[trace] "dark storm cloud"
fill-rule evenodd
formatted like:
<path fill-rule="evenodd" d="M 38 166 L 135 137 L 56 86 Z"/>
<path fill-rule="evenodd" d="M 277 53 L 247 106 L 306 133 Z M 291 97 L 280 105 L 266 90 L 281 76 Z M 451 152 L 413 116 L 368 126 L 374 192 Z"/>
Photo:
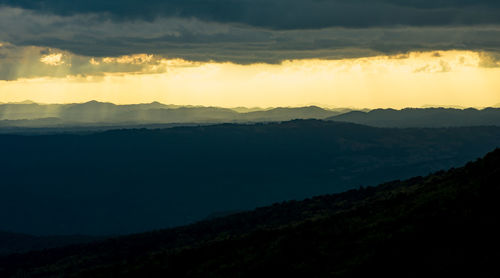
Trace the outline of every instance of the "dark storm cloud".
<path fill-rule="evenodd" d="M 229 61 L 239 63 L 250 63 L 259 62 L 278 63 L 285 59 L 312 58 L 327 58 L 331 59 L 378 55 L 405 53 L 411 51 L 444 50 L 455 49 L 500 52 L 500 26 L 391 27 L 351 28 L 334 27 L 309 30 L 276 30 L 240 25 L 206 22 L 195 19 L 175 18 L 159 18 L 153 21 L 136 20 L 119 22 L 110 20 L 101 21 L 98 15 L 48 16 L 19 9 L 6 8 L 0 11 L 0 26 L 5 26 L 0 31 L 0 41 L 8 42 L 18 46 L 40 46 L 60 49 L 84 56 L 99 57 L 127 55 L 139 53 L 146 53 L 198 61 Z"/>
<path fill-rule="evenodd" d="M 0 0 L 0 80 L 9 80 L 25 77 L 42 76 L 50 71 L 50 76 L 63 76 L 67 74 L 97 74 L 103 71 L 116 71 L 133 72 L 143 70 L 141 65 L 109 65 L 96 67 L 88 63 L 91 58 L 113 57 L 145 53 L 165 58 L 181 58 L 193 61 L 204 61 L 231 62 L 244 64 L 260 62 L 279 63 L 283 60 L 309 58 L 332 59 L 351 58 L 381 55 L 397 55 L 415 51 L 452 50 L 471 50 L 483 53 L 481 67 L 500 67 L 500 1 L 442 0 L 427 1 L 421 0 L 406 1 L 400 0 L 259 0 L 239 0 L 125 1 L 62 1 L 48 0 L 36 1 L 20 0 L 12 1 Z M 65 65 L 56 67 L 41 63 L 40 59 L 43 55 L 64 51 Z"/>
<path fill-rule="evenodd" d="M 500 3 L 496 0 L 337 0 L 166 0 L 110 0 L 106 1 L 98 0 L 74 1 L 48 0 L 0 0 L 0 4 L 62 15 L 70 15 L 86 13 L 104 14 L 112 18 L 122 20 L 139 19 L 152 20 L 158 17 L 170 17 L 195 18 L 206 21 L 225 23 L 240 23 L 248 25 L 276 29 L 303 29 L 333 27 L 361 27 L 398 25 L 421 26 L 494 24 L 500 22 Z"/>

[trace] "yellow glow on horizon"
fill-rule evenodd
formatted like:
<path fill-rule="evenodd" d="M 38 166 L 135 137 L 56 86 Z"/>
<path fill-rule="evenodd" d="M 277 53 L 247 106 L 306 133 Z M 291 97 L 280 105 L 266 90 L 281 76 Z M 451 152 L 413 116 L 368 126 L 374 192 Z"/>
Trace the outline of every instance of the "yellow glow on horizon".
<path fill-rule="evenodd" d="M 106 101 L 120 104 L 158 101 L 163 103 L 230 107 L 239 106 L 299 106 L 315 104 L 330 107 L 364 107 L 368 108 L 385 107 L 401 108 L 428 105 L 455 105 L 471 107 L 490 106 L 500 102 L 500 68 L 481 67 L 481 53 L 468 51 L 440 51 L 436 52 L 411 53 L 397 56 L 383 56 L 353 59 L 331 60 L 312 59 L 304 60 L 289 60 L 277 65 L 269 64 L 240 65 L 229 63 L 204 63 L 187 61 L 180 59 L 162 59 L 144 68 L 140 74 L 122 73 L 108 73 L 101 76 L 68 76 L 64 78 L 39 78 L 0 82 L 0 102 L 31 100 L 47 103 L 83 102 L 91 100 Z M 121 63 L 149 63 L 154 57 L 141 54 L 116 58 L 108 62 Z M 106 63 L 105 57 L 100 60 L 89 60 L 94 65 Z"/>

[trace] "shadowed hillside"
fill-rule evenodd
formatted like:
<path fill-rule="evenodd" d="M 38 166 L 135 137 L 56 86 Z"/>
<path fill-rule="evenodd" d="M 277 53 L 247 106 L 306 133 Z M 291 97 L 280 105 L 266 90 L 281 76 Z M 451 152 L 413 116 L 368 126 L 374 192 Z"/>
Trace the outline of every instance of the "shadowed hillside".
<path fill-rule="evenodd" d="M 191 223 L 219 212 L 246 210 L 284 200 L 301 199 L 320 194 L 339 192 L 365 185 L 374 185 L 387 180 L 405 178 L 459 165 L 478 157 L 500 144 L 500 128 L 491 127 L 431 129 L 382 129 L 345 123 L 311 120 L 298 120 L 281 123 L 243 125 L 233 124 L 162 129 L 117 130 L 83 135 L 68 134 L 28 136 L 14 135 L 0 135 L 0 168 L 2 179 L 0 186 L 0 229 L 38 235 L 84 234 L 99 235 L 130 233 Z"/>
<path fill-rule="evenodd" d="M 89 242 L 98 240 L 99 237 L 84 236 L 80 235 L 66 236 L 36 236 L 0 231 L 0 255 L 15 253 L 21 253 L 35 250 L 39 250 L 63 246 Z"/>
<path fill-rule="evenodd" d="M 277 277 L 362 277 L 378 275 L 385 277 L 496 277 L 500 274 L 498 269 L 500 220 L 498 197 L 500 192 L 500 149 L 483 158 L 460 168 L 437 172 L 429 176 L 385 183 L 375 187 L 366 187 L 338 194 L 321 196 L 298 202 L 292 201 L 178 228 L 110 239 L 86 245 L 68 247 L 0 258 L 0 276 L 5 277 L 115 277 L 254 277 L 271 275 Z"/>
<path fill-rule="evenodd" d="M 467 109 L 439 108 L 423 108 L 419 109 L 413 108 L 408 108 L 403 110 L 385 109 L 378 109 L 367 112 L 357 111 L 353 111 L 343 114 L 337 116 L 329 117 L 328 120 L 348 122 L 362 124 L 379 127 L 443 127 L 466 126 L 500 126 L 500 108 L 488 108 L 480 110 L 471 108 Z"/>

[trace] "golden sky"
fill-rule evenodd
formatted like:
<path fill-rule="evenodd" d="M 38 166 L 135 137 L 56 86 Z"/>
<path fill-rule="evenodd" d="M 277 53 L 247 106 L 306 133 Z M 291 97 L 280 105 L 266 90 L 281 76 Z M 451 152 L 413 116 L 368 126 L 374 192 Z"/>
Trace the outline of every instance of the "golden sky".
<path fill-rule="evenodd" d="M 315 59 L 288 60 L 278 64 L 255 64 L 243 65 L 231 63 L 203 62 L 192 62 L 180 59 L 167 59 L 146 54 L 98 58 L 89 58 L 85 62 L 86 75 L 69 71 L 73 58 L 66 52 L 55 52 L 38 57 L 36 63 L 29 64 L 31 73 L 36 66 L 37 76 L 7 81 L 0 81 L 0 102 L 15 102 L 29 99 L 37 102 L 52 103 L 82 102 L 94 100 L 125 104 L 157 101 L 168 104 L 233 107 L 238 106 L 259 107 L 317 105 L 327 107 L 385 108 L 419 107 L 424 105 L 478 107 L 492 106 L 500 102 L 500 68 L 489 66 L 487 58 L 481 52 L 465 51 L 434 51 L 430 52 L 411 52 L 407 55 L 368 57 L 364 58 L 331 60 Z M 44 76 L 44 72 L 52 73 Z"/>

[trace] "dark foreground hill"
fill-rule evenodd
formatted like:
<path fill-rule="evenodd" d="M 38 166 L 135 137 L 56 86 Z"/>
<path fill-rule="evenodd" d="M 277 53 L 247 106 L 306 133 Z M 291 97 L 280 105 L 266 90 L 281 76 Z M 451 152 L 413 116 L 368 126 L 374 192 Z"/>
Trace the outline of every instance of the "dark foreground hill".
<path fill-rule="evenodd" d="M 500 254 L 500 205 L 498 198 L 500 191 L 500 149 L 464 167 L 438 172 L 425 177 L 417 177 L 404 181 L 394 181 L 377 186 L 348 191 L 344 193 L 317 197 L 298 202 L 287 202 L 179 228 L 111 239 L 94 243 L 0 258 L 0 277 L 7 277 L 381 277 L 499 277 L 498 261 Z"/>
<path fill-rule="evenodd" d="M 402 110 L 386 109 L 376 109 L 368 112 L 356 111 L 349 112 L 328 118 L 329 120 L 356 123 L 379 127 L 444 127 L 467 126 L 500 126 L 500 108 L 488 108 L 480 110 L 472 108 L 466 109 L 440 108 L 407 108 Z"/>
<path fill-rule="evenodd" d="M 84 236 L 80 235 L 58 236 L 38 236 L 0 231 L 0 255 L 16 253 L 21 253 L 36 250 L 40 250 L 76 244 L 86 243 L 87 242 L 96 241 L 99 237 Z"/>
<path fill-rule="evenodd" d="M 317 195 L 340 192 L 364 185 L 374 185 L 389 180 L 407 178 L 461 165 L 482 155 L 500 145 L 500 127 L 425 129 L 383 129 L 344 123 L 310 120 L 300 120 L 280 123 L 245 125 L 228 124 L 209 126 L 183 127 L 155 130 L 118 130 L 82 135 L 69 134 L 26 136 L 16 135 L 0 135 L 0 230 L 39 235 L 64 235 L 79 234 L 94 235 L 125 234 L 188 224 L 218 213 L 246 210 L 286 200 L 298 200 Z"/>

